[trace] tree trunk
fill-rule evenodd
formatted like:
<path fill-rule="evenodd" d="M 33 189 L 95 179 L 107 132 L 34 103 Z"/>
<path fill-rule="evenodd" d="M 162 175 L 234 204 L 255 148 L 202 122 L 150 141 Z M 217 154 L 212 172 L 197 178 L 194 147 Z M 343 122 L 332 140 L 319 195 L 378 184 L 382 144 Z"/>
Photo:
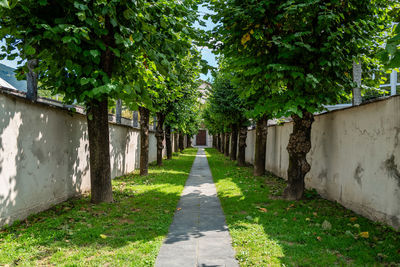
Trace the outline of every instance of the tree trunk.
<path fill-rule="evenodd" d="M 222 152 L 221 151 L 221 135 L 222 134 L 218 133 L 218 138 L 217 143 L 218 151 Z"/>
<path fill-rule="evenodd" d="M 357 85 L 357 87 L 353 88 L 353 105 L 360 105 L 362 102 L 361 89 L 362 71 L 362 67 L 361 63 L 354 60 L 353 63 L 353 80 Z"/>
<path fill-rule="evenodd" d="M 38 66 L 38 60 L 36 59 L 32 59 L 27 62 L 28 71 L 29 70 L 27 74 L 27 93 L 26 95 L 27 99 L 31 100 L 32 101 L 37 101 L 37 86 L 38 80 L 37 82 L 38 76 L 34 69 Z"/>
<path fill-rule="evenodd" d="M 157 164 L 158 166 L 162 166 L 163 147 L 164 133 L 163 127 L 165 119 L 165 115 L 163 113 L 159 112 L 158 114 L 157 112 L 157 123 L 156 130 L 157 148 Z"/>
<path fill-rule="evenodd" d="M 225 133 L 222 133 L 221 136 L 221 148 L 220 152 L 224 154 L 225 148 L 225 135 L 226 137 Z"/>
<path fill-rule="evenodd" d="M 107 98 L 101 101 L 93 100 L 87 103 L 87 120 L 89 140 L 90 166 L 91 194 L 91 203 L 112 202 L 113 200 L 111 178 L 110 156 L 109 143 L 108 107 L 108 101 Z"/>
<path fill-rule="evenodd" d="M 116 102 L 116 123 L 119 123 L 120 125 L 122 118 L 122 100 L 120 99 L 119 98 Z"/>
<path fill-rule="evenodd" d="M 213 148 L 217 148 L 217 136 L 215 133 L 212 138 L 212 146 Z"/>
<path fill-rule="evenodd" d="M 178 133 L 176 132 L 174 132 L 174 152 L 178 152 Z"/>
<path fill-rule="evenodd" d="M 289 155 L 288 180 L 288 185 L 285 189 L 283 194 L 286 199 L 293 200 L 301 199 L 303 196 L 305 186 L 304 182 L 304 178 L 311 168 L 306 159 L 307 154 L 311 148 L 311 129 L 314 119 L 314 115 L 307 111 L 303 111 L 303 117 L 301 118 L 297 115 L 292 115 L 293 123 L 293 130 L 290 136 L 287 148 Z"/>
<path fill-rule="evenodd" d="M 192 146 L 191 142 L 191 138 L 188 134 L 187 137 L 187 148 L 191 148 Z"/>
<path fill-rule="evenodd" d="M 230 137 L 230 133 L 225 133 L 225 144 L 224 153 L 227 158 L 229 155 L 229 151 Z"/>
<path fill-rule="evenodd" d="M 231 136 L 231 142 L 230 159 L 232 160 L 236 160 L 237 158 L 237 150 L 238 132 L 238 126 L 236 124 L 231 127 L 232 131 Z"/>
<path fill-rule="evenodd" d="M 261 176 L 265 174 L 266 149 L 267 136 L 268 132 L 268 117 L 264 115 L 264 116 L 257 121 L 256 126 L 256 139 L 255 150 L 254 171 L 254 176 Z"/>
<path fill-rule="evenodd" d="M 140 119 L 140 142 L 141 140 L 140 147 L 140 176 L 144 176 L 148 175 L 148 171 L 149 149 L 149 118 L 150 112 L 147 108 L 143 107 L 139 107 Z"/>
<path fill-rule="evenodd" d="M 184 136 L 182 132 L 179 132 L 179 149 L 181 153 L 183 152 L 184 148 Z"/>
<path fill-rule="evenodd" d="M 167 158 L 168 159 L 172 159 L 172 149 L 171 132 L 171 127 L 168 125 L 166 125 L 165 135 L 166 141 Z"/>
<path fill-rule="evenodd" d="M 245 153 L 246 147 L 247 131 L 247 127 L 245 126 L 241 126 L 239 132 L 239 145 L 238 162 L 238 166 L 245 166 Z"/>

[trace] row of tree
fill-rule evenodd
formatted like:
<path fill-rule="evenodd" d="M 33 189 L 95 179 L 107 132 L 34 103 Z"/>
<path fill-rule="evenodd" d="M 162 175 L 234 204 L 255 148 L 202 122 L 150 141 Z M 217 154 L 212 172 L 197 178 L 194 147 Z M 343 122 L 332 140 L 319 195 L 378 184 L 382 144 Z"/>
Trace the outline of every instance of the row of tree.
<path fill-rule="evenodd" d="M 376 60 L 370 60 L 384 45 L 385 37 L 390 36 L 391 22 L 390 14 L 396 7 L 395 1 L 381 0 L 364 1 L 356 0 L 284 0 L 264 0 L 260 1 L 246 0 L 229 0 L 225 1 L 209 0 L 209 8 L 214 11 L 211 17 L 217 25 L 212 32 L 213 47 L 220 55 L 220 65 L 204 115 L 206 123 L 211 132 L 221 137 L 217 143 L 229 142 L 229 132 L 232 136 L 231 159 L 235 159 L 237 133 L 238 129 L 243 129 L 239 139 L 239 164 L 243 164 L 245 144 L 245 131 L 250 119 L 256 126 L 256 137 L 254 171 L 254 175 L 262 175 L 265 171 L 266 142 L 268 130 L 267 124 L 269 119 L 285 117 L 291 117 L 293 128 L 287 148 L 289 156 L 288 185 L 283 194 L 288 199 L 299 199 L 304 195 L 304 177 L 311 168 L 305 157 L 311 148 L 311 129 L 315 113 L 323 110 L 325 105 L 341 103 L 351 97 L 351 88 L 358 87 L 351 76 L 353 64 L 363 58 L 368 71 Z M 395 48 L 396 54 L 397 58 L 399 50 Z"/>
<path fill-rule="evenodd" d="M 42 0 L 0 0 L 0 39 L 5 41 L 1 48 L 0 56 L 11 60 L 20 57 L 20 64 L 28 62 L 18 70 L 20 75 L 28 75 L 28 97 L 35 99 L 38 83 L 41 88 L 63 96 L 65 102 L 82 104 L 86 107 L 89 139 L 91 187 L 91 201 L 95 203 L 112 201 L 109 141 L 108 114 L 109 106 L 116 100 L 133 110 L 139 110 L 141 131 L 141 174 L 146 176 L 148 163 L 148 136 L 150 115 L 155 113 L 158 119 L 157 134 L 158 164 L 162 161 L 163 123 L 167 122 L 167 138 L 172 128 L 184 134 L 193 134 L 197 121 L 196 115 L 197 87 L 196 81 L 202 68 L 200 57 L 195 45 L 200 33 L 193 26 L 197 19 L 197 0 L 164 0 L 160 1 L 142 0 L 61 0 L 54 1 Z"/>

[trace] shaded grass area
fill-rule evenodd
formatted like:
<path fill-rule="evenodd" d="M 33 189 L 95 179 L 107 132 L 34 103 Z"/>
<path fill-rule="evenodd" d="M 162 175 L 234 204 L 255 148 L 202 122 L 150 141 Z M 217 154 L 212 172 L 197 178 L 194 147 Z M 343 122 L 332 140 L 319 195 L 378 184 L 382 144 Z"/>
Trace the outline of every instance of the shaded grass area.
<path fill-rule="evenodd" d="M 41 213 L 31 216 L 26 220 L 0 230 L 0 265 L 28 265 L 32 266 L 47 265 L 90 266 L 153 266 L 163 240 L 173 219 L 173 215 L 196 154 L 197 149 L 188 149 L 172 160 L 164 162 L 164 167 L 150 166 L 148 177 L 141 177 L 136 172 L 113 180 L 114 203 L 96 205 L 90 204 L 88 196 L 67 201 Z"/>
<path fill-rule="evenodd" d="M 257 178 L 252 175 L 252 168 L 244 167 L 237 167 L 235 163 L 226 158 L 215 149 L 206 149 L 207 157 L 231 234 L 237 258 L 242 266 L 344 266 L 400 266 L 400 234 L 389 227 L 379 223 L 375 223 L 348 210 L 338 204 L 322 199 L 314 191 L 306 191 L 306 199 L 299 201 L 288 201 L 278 198 L 281 194 L 286 185 L 285 181 L 269 174 L 263 177 Z"/>

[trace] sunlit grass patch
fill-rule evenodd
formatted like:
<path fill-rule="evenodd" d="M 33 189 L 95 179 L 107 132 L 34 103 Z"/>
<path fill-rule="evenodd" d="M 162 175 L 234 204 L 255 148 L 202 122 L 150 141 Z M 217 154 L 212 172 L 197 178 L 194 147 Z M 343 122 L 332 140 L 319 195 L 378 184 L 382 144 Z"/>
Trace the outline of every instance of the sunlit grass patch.
<path fill-rule="evenodd" d="M 164 161 L 164 166 L 160 167 L 152 166 L 149 171 L 149 175 L 145 177 L 139 177 L 137 170 L 133 173 L 113 180 L 114 203 L 95 205 L 90 204 L 88 196 L 68 201 L 58 205 L 44 212 L 31 216 L 26 220 L 0 230 L 0 265 L 26 265 L 35 266 L 40 265 L 101 266 L 105 265 L 116 266 L 150 266 L 154 264 L 158 251 L 172 221 L 173 215 L 196 154 L 196 149 L 188 149 L 172 160 Z"/>
<path fill-rule="evenodd" d="M 285 181 L 272 175 L 257 178 L 252 175 L 252 168 L 246 167 L 238 167 L 232 162 L 214 149 L 206 149 L 207 156 L 232 238 L 237 258 L 242 266 L 333 266 L 337 265 L 368 266 L 400 266 L 400 234 L 389 227 L 379 223 L 375 223 L 344 208 L 340 205 L 320 198 L 314 191 L 307 191 L 305 200 L 297 201 L 288 201 L 277 198 L 281 194 L 286 185 Z"/>

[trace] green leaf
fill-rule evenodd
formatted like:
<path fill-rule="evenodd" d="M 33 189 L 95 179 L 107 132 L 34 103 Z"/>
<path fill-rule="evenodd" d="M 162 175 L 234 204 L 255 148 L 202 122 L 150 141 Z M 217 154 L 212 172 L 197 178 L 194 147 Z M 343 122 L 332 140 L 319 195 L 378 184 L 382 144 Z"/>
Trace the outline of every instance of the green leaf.
<path fill-rule="evenodd" d="M 25 47 L 25 51 L 26 55 L 30 56 L 35 54 L 36 52 L 35 48 L 33 48 L 33 47 L 29 45 Z"/>
<path fill-rule="evenodd" d="M 97 50 L 91 50 L 89 51 L 91 55 L 95 58 L 99 56 L 100 54 L 101 53 Z"/>
<path fill-rule="evenodd" d="M 0 0 L 0 7 L 6 8 L 10 8 L 9 5 L 8 0 Z"/>

